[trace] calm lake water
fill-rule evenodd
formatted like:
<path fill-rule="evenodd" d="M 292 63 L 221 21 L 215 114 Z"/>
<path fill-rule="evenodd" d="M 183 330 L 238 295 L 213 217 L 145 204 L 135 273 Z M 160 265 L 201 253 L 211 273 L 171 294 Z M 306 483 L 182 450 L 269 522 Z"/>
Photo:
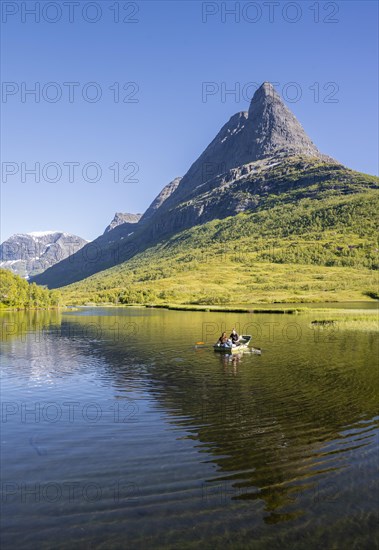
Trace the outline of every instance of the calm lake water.
<path fill-rule="evenodd" d="M 290 315 L 183 312 L 148 309 L 95 308 L 63 313 L 41 312 L 3 314 L 2 407 L 2 550 L 10 548 L 173 549 L 201 548 L 304 549 L 370 549 L 378 547 L 378 363 L 378 335 L 373 332 L 345 331 L 311 326 L 312 314 Z M 211 345 L 223 331 L 234 327 L 241 333 L 253 335 L 253 344 L 262 348 L 262 355 L 246 354 L 234 358 L 214 353 Z M 199 340 L 209 345 L 195 347 Z"/>

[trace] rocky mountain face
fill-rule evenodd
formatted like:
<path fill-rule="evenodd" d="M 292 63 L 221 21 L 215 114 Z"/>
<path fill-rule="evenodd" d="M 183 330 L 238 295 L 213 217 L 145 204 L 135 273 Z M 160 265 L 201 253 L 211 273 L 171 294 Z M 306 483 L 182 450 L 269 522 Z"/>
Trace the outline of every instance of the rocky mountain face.
<path fill-rule="evenodd" d="M 142 215 L 140 214 L 135 214 L 116 212 L 114 217 L 110 224 L 105 228 L 104 234 L 110 231 L 116 227 L 122 224 L 127 223 L 132 225 L 138 223 Z"/>
<path fill-rule="evenodd" d="M 28 278 L 43 272 L 48 268 L 58 263 L 76 252 L 86 245 L 87 241 L 77 236 L 72 234 L 54 231 L 47 231 L 45 232 L 35 232 L 24 234 L 15 234 L 9 238 L 0 245 L 0 267 L 7 269 L 23 277 Z"/>
<path fill-rule="evenodd" d="M 271 84 L 265 82 L 256 92 L 247 111 L 235 114 L 221 129 L 214 139 L 182 178 L 177 178 L 165 186 L 138 222 L 130 229 L 129 224 L 121 224 L 89 244 L 70 258 L 70 262 L 64 260 L 36 278 L 35 282 L 55 287 L 67 285 L 128 259 L 152 245 L 182 230 L 216 219 L 260 208 L 268 196 L 291 190 L 291 185 L 304 186 L 314 186 L 323 181 L 332 170 L 347 170 L 335 160 L 319 152 L 295 117 L 286 106 Z M 312 172 L 308 166 L 313 164 L 322 168 Z M 293 178 L 294 171 L 301 176 Z M 91 248 L 93 254 L 86 253 Z M 302 171 L 307 174 L 301 178 Z"/>
<path fill-rule="evenodd" d="M 141 219 L 141 224 L 146 223 L 146 221 L 152 218 L 156 212 L 162 205 L 172 194 L 176 190 L 182 179 L 181 177 L 177 177 L 166 185 L 154 200 L 146 211 L 143 215 Z"/>
<path fill-rule="evenodd" d="M 258 160 L 273 156 L 279 158 L 284 156 L 303 155 L 321 158 L 326 158 L 319 151 L 307 135 L 299 122 L 293 114 L 286 106 L 271 84 L 265 82 L 257 91 L 252 99 L 248 113 L 248 123 L 246 127 L 246 140 L 249 150 L 250 161 Z"/>

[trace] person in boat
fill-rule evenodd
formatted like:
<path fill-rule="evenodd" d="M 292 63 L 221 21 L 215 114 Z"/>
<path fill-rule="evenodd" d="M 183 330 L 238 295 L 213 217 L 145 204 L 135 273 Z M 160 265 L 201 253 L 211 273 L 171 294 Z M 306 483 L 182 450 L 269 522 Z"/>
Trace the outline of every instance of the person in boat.
<path fill-rule="evenodd" d="M 232 342 L 228 338 L 226 332 L 223 332 L 219 339 L 217 343 L 226 347 L 227 346 L 231 346 Z"/>
<path fill-rule="evenodd" d="M 238 343 L 240 338 L 238 334 L 235 329 L 234 327 L 231 334 L 230 333 L 230 338 L 233 344 L 237 344 Z"/>

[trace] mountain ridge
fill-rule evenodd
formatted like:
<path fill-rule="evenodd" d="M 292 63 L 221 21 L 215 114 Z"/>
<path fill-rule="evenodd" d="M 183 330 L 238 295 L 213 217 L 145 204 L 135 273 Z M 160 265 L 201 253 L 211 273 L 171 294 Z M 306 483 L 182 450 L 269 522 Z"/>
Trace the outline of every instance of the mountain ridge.
<path fill-rule="evenodd" d="M 307 195 L 308 191 L 316 198 L 324 192 L 323 185 L 328 185 L 338 193 L 354 193 L 354 179 L 358 176 L 331 157 L 320 152 L 307 135 L 299 122 L 283 102 L 270 83 L 263 83 L 254 95 L 248 111 L 237 113 L 231 117 L 182 178 L 177 178 L 164 187 L 131 232 L 113 229 L 104 240 L 101 236 L 90 244 L 96 248 L 93 262 L 82 260 L 87 247 L 70 257 L 70 263 L 63 261 L 36 278 L 35 282 L 55 287 L 67 285 L 125 261 L 160 241 L 191 227 L 244 212 L 251 212 L 263 208 L 272 195 L 278 202 L 282 193 L 293 197 Z"/>

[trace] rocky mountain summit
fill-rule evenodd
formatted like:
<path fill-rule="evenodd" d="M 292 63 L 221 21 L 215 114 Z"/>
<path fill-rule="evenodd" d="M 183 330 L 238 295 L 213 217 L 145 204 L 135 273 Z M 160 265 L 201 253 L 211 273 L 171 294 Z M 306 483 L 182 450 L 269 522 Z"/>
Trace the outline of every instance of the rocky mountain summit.
<path fill-rule="evenodd" d="M 14 273 L 26 278 L 34 276 L 40 273 L 78 251 L 88 242 L 80 237 L 72 234 L 56 231 L 47 231 L 43 232 L 34 232 L 23 234 L 14 234 L 0 245 L 0 267 L 11 270 Z"/>
<path fill-rule="evenodd" d="M 114 217 L 110 224 L 105 228 L 104 234 L 112 230 L 116 227 L 120 225 L 125 223 L 134 224 L 138 223 L 142 215 L 140 214 L 136 214 L 116 212 Z"/>
<path fill-rule="evenodd" d="M 180 182 L 178 187 L 165 203 L 165 208 L 169 208 L 175 203 L 200 192 L 208 182 L 215 179 L 218 175 L 226 173 L 231 169 L 258 161 L 270 158 L 274 161 L 279 161 L 284 158 L 301 155 L 327 161 L 337 162 L 320 152 L 307 135 L 300 123 L 287 107 L 270 83 L 265 82 L 256 92 L 253 97 L 248 111 L 240 112 L 232 116 L 201 155 L 192 165 Z"/>
<path fill-rule="evenodd" d="M 326 156 L 321 154 L 307 135 L 303 128 L 292 112 L 288 109 L 274 88 L 270 83 L 265 82 L 256 92 L 251 102 L 247 117 L 246 134 L 245 139 L 248 145 L 250 161 L 258 160 L 270 157 L 280 157 L 296 155 L 305 155 L 322 159 Z M 326 160 L 331 160 L 329 156 Z"/>
<path fill-rule="evenodd" d="M 264 189 L 259 190 L 254 181 L 257 177 L 265 179 L 273 168 L 288 163 L 291 158 L 295 162 L 307 159 L 342 166 L 337 161 L 319 151 L 308 136 L 299 122 L 286 106 L 271 84 L 266 82 L 255 92 L 248 111 L 241 112 L 232 116 L 176 186 L 150 218 L 150 227 L 145 229 L 148 239 L 154 241 L 158 238 L 201 223 L 255 208 Z M 146 219 L 144 214 L 140 222 Z"/>

